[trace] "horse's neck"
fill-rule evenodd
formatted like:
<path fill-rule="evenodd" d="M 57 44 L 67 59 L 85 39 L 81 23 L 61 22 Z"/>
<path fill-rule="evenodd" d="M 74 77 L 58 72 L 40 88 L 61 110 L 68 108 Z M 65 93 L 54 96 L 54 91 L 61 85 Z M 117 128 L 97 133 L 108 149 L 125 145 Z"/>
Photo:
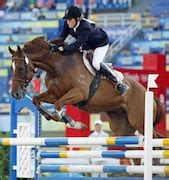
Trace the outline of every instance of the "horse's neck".
<path fill-rule="evenodd" d="M 38 67 L 38 68 L 42 69 L 48 73 L 53 77 L 56 75 L 54 70 L 53 59 L 49 58 L 45 58 L 37 59 L 32 58 L 32 62 L 34 66 L 34 67 Z"/>
<path fill-rule="evenodd" d="M 67 76 L 74 74 L 77 69 L 80 73 L 83 71 L 79 71 L 79 69 L 84 68 L 86 68 L 81 66 L 84 66 L 82 61 L 82 57 L 77 55 L 78 54 L 73 54 L 70 56 L 64 56 L 60 54 L 51 54 L 45 58 L 44 59 L 45 55 L 40 59 L 34 59 L 32 56 L 32 62 L 34 66 L 40 68 L 44 70 L 53 77 L 59 76 L 63 76 L 66 73 Z"/>
<path fill-rule="evenodd" d="M 54 74 L 52 67 L 48 65 L 43 62 L 38 61 L 40 62 L 34 61 L 33 63 L 35 67 L 37 67 L 41 69 L 42 69 L 48 73 L 53 76 Z"/>

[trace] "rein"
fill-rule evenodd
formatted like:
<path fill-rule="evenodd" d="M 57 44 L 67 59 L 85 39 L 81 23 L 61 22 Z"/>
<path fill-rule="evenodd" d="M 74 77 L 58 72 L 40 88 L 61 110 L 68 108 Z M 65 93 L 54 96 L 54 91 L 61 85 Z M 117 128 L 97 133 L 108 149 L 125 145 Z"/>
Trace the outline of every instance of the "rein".
<path fill-rule="evenodd" d="M 27 73 L 29 76 L 28 69 L 27 65 L 26 63 L 26 68 L 25 77 L 23 78 L 17 78 L 13 77 L 12 80 L 14 81 L 21 82 L 25 83 L 23 85 L 23 87 L 25 90 L 28 85 L 30 81 L 30 79 L 28 75 L 27 77 Z M 25 62 L 25 56 L 20 58 L 18 57 L 19 58 L 14 58 L 13 56 L 12 60 L 21 60 Z M 47 52 L 47 54 L 45 58 L 46 59 L 48 59 L 52 51 L 51 49 L 48 54 Z"/>

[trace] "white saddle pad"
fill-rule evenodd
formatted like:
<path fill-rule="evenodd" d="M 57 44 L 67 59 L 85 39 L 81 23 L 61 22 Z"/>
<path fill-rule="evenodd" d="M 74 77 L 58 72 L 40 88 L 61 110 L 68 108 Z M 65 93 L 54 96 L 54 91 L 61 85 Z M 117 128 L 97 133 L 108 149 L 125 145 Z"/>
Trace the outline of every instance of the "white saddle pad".
<path fill-rule="evenodd" d="M 92 53 L 94 52 L 91 50 L 89 51 L 84 51 L 83 54 L 83 62 L 85 66 L 92 75 L 95 76 L 96 75 L 96 71 L 89 62 L 86 58 L 86 54 L 89 53 L 93 52 Z M 120 72 L 114 69 L 113 68 L 111 63 L 107 63 L 111 68 L 115 75 L 116 76 L 121 80 L 125 79 L 124 78 L 124 77 L 123 73 Z"/>

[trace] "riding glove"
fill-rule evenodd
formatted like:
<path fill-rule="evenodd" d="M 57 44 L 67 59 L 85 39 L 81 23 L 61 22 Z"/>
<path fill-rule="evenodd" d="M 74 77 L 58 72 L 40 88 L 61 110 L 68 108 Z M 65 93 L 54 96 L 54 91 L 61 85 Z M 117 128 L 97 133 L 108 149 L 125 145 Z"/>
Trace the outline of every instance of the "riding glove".
<path fill-rule="evenodd" d="M 53 52 L 59 52 L 58 46 L 54 44 L 50 44 L 50 50 Z"/>

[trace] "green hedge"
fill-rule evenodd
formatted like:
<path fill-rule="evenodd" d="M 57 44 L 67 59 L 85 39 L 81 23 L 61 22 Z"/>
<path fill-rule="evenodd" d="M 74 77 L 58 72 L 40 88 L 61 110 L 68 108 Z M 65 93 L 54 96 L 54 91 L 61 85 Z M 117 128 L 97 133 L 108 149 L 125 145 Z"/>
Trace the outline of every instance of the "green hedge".
<path fill-rule="evenodd" d="M 5 179 L 9 179 L 9 162 L 10 156 L 9 152 L 10 150 L 9 146 L 0 146 L 0 179 L 7 180 Z M 9 137 L 9 133 L 0 133 L 0 137 L 2 138 Z"/>

